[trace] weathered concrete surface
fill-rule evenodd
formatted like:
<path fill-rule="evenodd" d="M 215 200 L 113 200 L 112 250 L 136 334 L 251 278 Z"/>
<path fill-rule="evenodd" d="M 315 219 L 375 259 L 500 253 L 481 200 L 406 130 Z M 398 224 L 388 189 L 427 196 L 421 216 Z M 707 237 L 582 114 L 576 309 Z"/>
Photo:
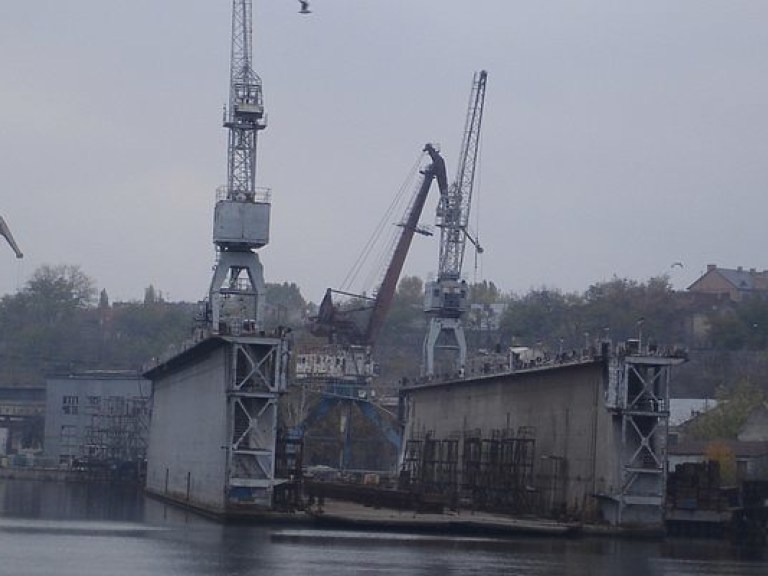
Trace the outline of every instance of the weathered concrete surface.
<path fill-rule="evenodd" d="M 225 490 L 227 426 L 225 379 L 225 346 L 198 348 L 193 361 L 153 377 L 154 387 L 153 411 L 149 439 L 146 487 L 148 491 L 182 502 L 189 502 L 211 511 L 223 511 L 225 507 Z"/>
<path fill-rule="evenodd" d="M 495 430 L 516 430 L 523 425 L 535 429 L 536 451 L 534 474 L 539 491 L 551 491 L 550 505 L 582 514 L 586 518 L 596 518 L 596 504 L 593 494 L 613 494 L 619 480 L 619 438 L 612 414 L 604 407 L 605 365 L 600 360 L 477 378 L 417 386 L 405 390 L 407 417 L 406 438 L 419 438 L 431 431 L 434 438 L 462 437 L 479 427 L 487 437 Z"/>

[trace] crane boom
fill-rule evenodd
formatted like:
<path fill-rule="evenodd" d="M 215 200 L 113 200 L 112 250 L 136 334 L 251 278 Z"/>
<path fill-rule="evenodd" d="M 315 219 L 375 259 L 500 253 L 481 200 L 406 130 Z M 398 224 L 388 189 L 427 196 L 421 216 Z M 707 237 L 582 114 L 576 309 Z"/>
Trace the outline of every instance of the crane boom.
<path fill-rule="evenodd" d="M 19 248 L 9 228 L 6 223 L 2 217 L 0 217 L 0 235 L 4 237 L 14 252 L 17 258 L 23 258 L 23 254 Z"/>
<path fill-rule="evenodd" d="M 337 308 L 332 301 L 332 294 L 340 292 L 329 289 L 320 305 L 318 313 L 311 326 L 312 333 L 318 336 L 324 336 L 343 344 L 370 347 L 374 345 L 390 309 L 400 275 L 428 195 L 433 180 L 437 180 L 441 196 L 447 195 L 448 187 L 444 160 L 438 151 L 430 144 L 426 144 L 423 150 L 429 155 L 431 163 L 421 170 L 422 178 L 414 197 L 406 212 L 406 217 L 382 281 L 373 299 L 341 292 L 349 296 L 354 296 L 365 304 L 354 308 L 343 310 Z"/>
<path fill-rule="evenodd" d="M 388 267 L 379 289 L 367 328 L 365 336 L 365 344 L 372 347 L 383 325 L 390 308 L 401 272 L 424 206 L 433 179 L 437 180 L 442 197 L 447 193 L 447 180 L 444 160 L 431 144 L 427 144 L 423 150 L 429 154 L 432 163 L 422 171 L 423 177 L 419 190 L 408 212 L 408 216 Z"/>
<path fill-rule="evenodd" d="M 475 74 L 473 82 L 465 124 L 456 178 L 444 200 L 441 209 L 442 217 L 438 224 L 441 228 L 441 236 L 438 275 L 438 279 L 458 280 L 461 276 L 466 240 L 469 236 L 467 232 L 478 152 L 486 88 L 487 71 L 483 70 Z"/>

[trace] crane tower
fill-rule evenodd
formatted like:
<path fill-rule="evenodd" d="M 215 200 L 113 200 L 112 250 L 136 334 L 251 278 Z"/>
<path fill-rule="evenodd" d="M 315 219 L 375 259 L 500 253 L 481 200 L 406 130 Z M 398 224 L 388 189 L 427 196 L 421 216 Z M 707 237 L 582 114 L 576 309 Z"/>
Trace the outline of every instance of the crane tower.
<path fill-rule="evenodd" d="M 255 250 L 267 244 L 269 239 L 270 207 L 270 190 L 256 188 L 257 156 L 257 133 L 266 127 L 261 78 L 252 70 L 252 0 L 233 0 L 229 103 L 224 112 L 224 127 L 228 129 L 228 171 L 227 184 L 217 190 L 214 218 L 213 240 L 217 250 L 217 260 L 210 288 L 207 318 L 213 333 L 236 333 L 255 330 L 261 321 L 262 299 L 264 292 L 263 269 Z"/>
<path fill-rule="evenodd" d="M 487 72 L 483 70 L 475 74 L 471 91 L 456 179 L 441 199 L 437 209 L 437 225 L 440 229 L 440 248 L 437 280 L 426 283 L 424 308 L 429 320 L 427 333 L 424 344 L 423 372 L 425 376 L 433 376 L 435 371 L 435 351 L 440 348 L 456 351 L 456 369 L 462 369 L 466 362 L 466 343 L 461 320 L 468 307 L 468 285 L 460 278 L 467 238 L 482 253 L 481 246 L 468 232 L 469 218 L 485 96 Z"/>

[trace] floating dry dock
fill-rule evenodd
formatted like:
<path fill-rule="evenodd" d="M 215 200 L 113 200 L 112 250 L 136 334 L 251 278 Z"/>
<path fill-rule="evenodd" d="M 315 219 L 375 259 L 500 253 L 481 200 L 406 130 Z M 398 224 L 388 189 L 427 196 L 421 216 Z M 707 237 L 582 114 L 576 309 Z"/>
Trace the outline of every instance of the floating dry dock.
<path fill-rule="evenodd" d="M 564 518 L 574 522 L 653 531 L 663 528 L 669 390 L 672 368 L 686 361 L 682 355 L 642 349 L 638 343 L 613 348 L 606 343 L 595 354 L 548 365 L 535 365 L 443 381 L 419 382 L 402 390 L 405 440 L 398 490 L 433 498 L 445 504 L 440 511 L 461 510 L 460 514 L 421 510 L 417 513 L 348 504 L 325 508 L 319 521 L 396 528 L 455 528 L 458 522 L 466 528 L 483 518 L 484 525 L 555 533 L 573 530 L 573 525 L 519 520 L 531 516 Z M 155 409 L 150 437 L 147 490 L 151 493 L 221 517 L 262 517 L 279 509 L 285 490 L 296 490 L 295 478 L 300 477 L 277 433 L 278 403 L 285 384 L 285 345 L 278 335 L 209 336 L 147 372 L 155 386 Z"/>
<path fill-rule="evenodd" d="M 416 492 L 441 494 L 458 502 L 471 503 L 473 509 L 571 518 L 581 521 L 653 530 L 663 528 L 669 395 L 672 368 L 686 361 L 682 354 L 645 349 L 635 340 L 615 348 L 605 341 L 596 351 L 556 362 L 509 367 L 502 371 L 443 381 L 420 382 L 402 390 L 405 412 L 405 446 L 400 484 Z"/>
<path fill-rule="evenodd" d="M 241 514 L 245 511 L 261 514 L 274 509 L 279 502 L 281 486 L 289 484 L 294 471 L 287 468 L 288 455 L 280 449 L 285 445 L 278 441 L 278 399 L 284 389 L 287 353 L 285 341 L 280 334 L 244 333 L 236 335 L 207 335 L 192 343 L 182 351 L 160 361 L 144 374 L 153 381 L 153 410 L 149 439 L 146 490 L 150 493 L 208 513 L 224 517 L 232 513 Z"/>

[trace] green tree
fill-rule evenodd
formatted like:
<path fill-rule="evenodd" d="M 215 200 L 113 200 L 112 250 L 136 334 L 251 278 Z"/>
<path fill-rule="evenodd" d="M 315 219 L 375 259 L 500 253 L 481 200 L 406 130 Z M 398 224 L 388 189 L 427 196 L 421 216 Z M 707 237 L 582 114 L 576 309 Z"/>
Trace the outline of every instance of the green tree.
<path fill-rule="evenodd" d="M 501 331 L 505 338 L 513 344 L 523 344 L 532 345 L 540 341 L 551 342 L 563 339 L 568 346 L 574 346 L 583 339 L 581 332 L 581 318 L 582 298 L 576 294 L 565 294 L 556 289 L 544 288 L 532 290 L 522 296 L 513 295 L 500 321 Z"/>
<path fill-rule="evenodd" d="M 419 373 L 421 360 L 421 346 L 425 333 L 425 317 L 423 312 L 424 284 L 418 276 L 405 276 L 400 281 L 388 315 L 374 351 L 374 357 L 379 365 L 383 380 L 396 381 L 404 375 L 414 376 Z"/>
<path fill-rule="evenodd" d="M 99 303 L 98 305 L 99 309 L 105 309 L 109 308 L 109 298 L 106 289 L 102 289 L 99 296 Z"/>
<path fill-rule="evenodd" d="M 282 282 L 284 283 L 266 283 L 265 290 L 265 305 L 266 322 L 267 328 L 274 328 L 280 325 L 297 327 L 303 323 L 308 313 L 308 305 L 296 283 Z"/>
<path fill-rule="evenodd" d="M 722 388 L 717 392 L 718 405 L 711 410 L 697 417 L 691 424 L 688 433 L 695 439 L 712 441 L 719 440 L 736 439 L 742 427 L 751 413 L 766 401 L 766 394 L 760 387 L 748 380 L 742 380 L 731 388 Z"/>
<path fill-rule="evenodd" d="M 470 285 L 470 303 L 488 305 L 504 301 L 505 299 L 497 286 L 491 281 L 484 280 L 481 282 L 475 283 Z"/>
<path fill-rule="evenodd" d="M 741 302 L 733 303 L 731 307 L 723 311 L 714 311 L 709 314 L 710 336 L 714 347 L 729 350 L 765 350 L 768 345 L 768 301 L 756 298 L 749 298 Z"/>
<path fill-rule="evenodd" d="M 150 284 L 146 289 L 145 287 L 144 296 L 144 305 L 149 306 L 154 304 L 158 302 L 158 296 L 155 289 L 153 285 Z"/>
<path fill-rule="evenodd" d="M 422 327 L 424 320 L 423 308 L 424 296 L 424 283 L 418 276 L 404 276 L 400 281 L 386 320 L 384 329 L 391 337 L 405 330 L 410 330 L 417 326 Z"/>
<path fill-rule="evenodd" d="M 45 265 L 35 271 L 23 289 L 18 294 L 3 297 L 0 307 L 0 379 L 10 385 L 41 385 L 45 373 L 70 369 L 73 359 L 86 356 L 90 348 L 86 342 L 95 335 L 97 324 L 87 313 L 94 302 L 96 292 L 93 281 L 78 266 L 66 265 L 51 266 Z"/>

